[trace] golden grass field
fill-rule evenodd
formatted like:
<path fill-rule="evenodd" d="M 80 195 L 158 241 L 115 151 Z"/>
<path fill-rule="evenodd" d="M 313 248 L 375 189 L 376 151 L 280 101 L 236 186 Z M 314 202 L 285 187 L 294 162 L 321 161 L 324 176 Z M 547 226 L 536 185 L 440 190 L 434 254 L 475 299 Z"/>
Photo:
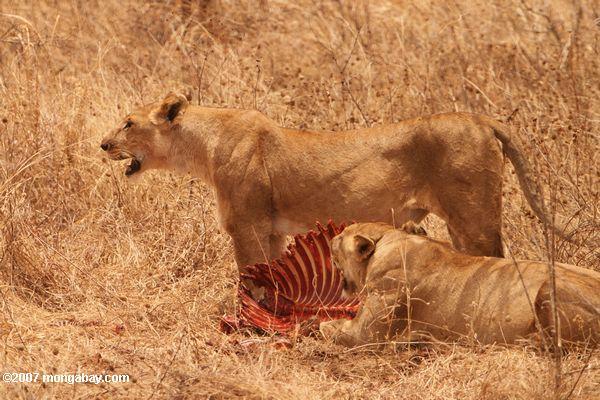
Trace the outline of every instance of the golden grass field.
<path fill-rule="evenodd" d="M 600 160 L 600 4 L 597 0 L 549 1 L 527 0 L 462 1 L 196 0 L 163 1 L 105 0 L 0 0 L 0 372 L 91 373 L 130 374 L 129 384 L 0 383 L 0 399 L 61 399 L 314 398 L 491 399 L 600 398 L 600 352 L 586 349 L 563 356 L 560 387 L 555 389 L 555 362 L 534 345 L 521 347 L 481 346 L 473 340 L 462 344 L 410 349 L 397 345 L 377 352 L 366 348 L 349 350 L 309 337 L 282 351 L 267 344 L 245 347 L 236 342 L 245 337 L 223 335 L 218 329 L 219 316 L 234 311 L 237 275 L 229 238 L 218 230 L 211 190 L 198 180 L 165 172 L 149 172 L 134 184 L 124 177 L 124 165 L 107 161 L 99 148 L 100 139 L 137 104 L 158 100 L 174 89 L 191 95 L 193 104 L 257 109 L 286 127 L 341 129 L 392 122 L 425 114 L 458 110 L 484 113 L 510 123 L 525 140 L 528 160 L 534 164 L 553 210 L 571 220 L 577 242 L 548 245 L 541 225 L 526 203 L 509 162 L 505 169 L 504 243 L 516 257 L 546 260 L 554 254 L 557 260 L 600 270 Z M 433 237 L 448 238 L 439 219 L 427 218 L 426 226 Z"/>

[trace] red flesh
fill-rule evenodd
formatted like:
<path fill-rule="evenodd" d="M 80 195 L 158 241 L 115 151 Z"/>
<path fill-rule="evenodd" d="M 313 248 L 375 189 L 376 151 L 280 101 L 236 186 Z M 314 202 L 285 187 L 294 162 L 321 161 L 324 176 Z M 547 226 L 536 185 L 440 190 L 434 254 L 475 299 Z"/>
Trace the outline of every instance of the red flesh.
<path fill-rule="evenodd" d="M 239 308 L 236 316 L 224 317 L 221 321 L 221 330 L 228 333 L 240 328 L 252 328 L 269 333 L 287 333 L 296 329 L 297 324 L 312 318 L 316 318 L 321 321 L 343 318 L 353 318 L 359 306 L 359 298 L 342 299 L 342 277 L 339 271 L 332 266 L 330 243 L 333 237 L 338 234 L 345 228 L 344 223 L 338 227 L 330 220 L 325 228 L 317 222 L 318 232 L 310 231 L 304 235 L 295 235 L 294 241 L 280 259 L 272 260 L 269 264 L 261 263 L 244 267 L 241 271 L 241 278 L 252 281 L 255 286 L 264 288 L 265 296 L 258 301 L 253 299 L 250 291 L 242 281 L 238 287 Z"/>

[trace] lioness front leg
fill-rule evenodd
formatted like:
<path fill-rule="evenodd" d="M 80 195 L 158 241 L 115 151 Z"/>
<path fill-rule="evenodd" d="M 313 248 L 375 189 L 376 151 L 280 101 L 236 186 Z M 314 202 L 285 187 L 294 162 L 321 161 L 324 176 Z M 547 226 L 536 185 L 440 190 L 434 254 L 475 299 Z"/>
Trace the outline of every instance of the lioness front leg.
<path fill-rule="evenodd" d="M 230 234 L 233 242 L 234 252 L 234 258 L 239 269 L 245 266 L 254 264 L 260 262 L 267 262 L 268 253 L 268 241 L 263 240 L 254 237 L 254 232 L 250 231 L 246 231 L 245 233 L 241 232 L 240 233 Z"/>
<path fill-rule="evenodd" d="M 245 266 L 260 263 L 268 263 L 270 259 L 277 258 L 272 255 L 277 253 L 277 257 L 282 253 L 285 242 L 285 236 L 273 235 L 269 229 L 264 229 L 264 223 L 261 230 L 261 224 L 255 225 L 247 225 L 237 226 L 235 230 L 231 230 L 229 233 L 233 241 L 235 260 L 239 270 Z M 247 279 L 243 281 L 250 290 L 252 294 L 252 298 L 258 301 L 262 299 L 264 295 L 264 289 L 251 280 Z"/>
<path fill-rule="evenodd" d="M 261 262 L 268 263 L 270 259 L 278 258 L 285 248 L 285 236 L 271 233 L 270 229 L 257 229 L 256 225 L 252 225 L 248 227 L 241 227 L 229 233 L 233 241 L 235 260 L 239 268 Z"/>
<path fill-rule="evenodd" d="M 230 201 L 218 201 L 219 218 L 233 242 L 235 260 L 239 271 L 245 266 L 260 263 L 268 263 L 270 259 L 278 258 L 285 249 L 286 236 L 274 232 L 272 215 L 267 211 L 271 208 L 268 201 L 261 201 L 257 198 L 252 202 L 238 201 L 234 207 Z M 258 301 L 262 299 L 264 294 L 264 289 L 251 280 L 246 279 L 244 283 L 250 290 L 254 299 Z M 245 215 L 240 215 L 237 210 L 246 211 Z"/>
<path fill-rule="evenodd" d="M 233 199 L 222 194 L 217 194 L 217 207 L 220 224 L 233 240 L 234 254 L 238 269 L 261 262 L 268 263 L 270 259 L 278 258 L 285 249 L 286 236 L 274 231 L 274 218 L 272 201 L 268 193 L 267 189 L 263 188 L 262 193 L 258 191 L 252 191 L 248 194 L 241 190 Z"/>
<path fill-rule="evenodd" d="M 396 306 L 395 302 L 397 301 L 394 295 L 370 294 L 362 305 L 358 313 L 354 319 L 350 320 L 342 319 L 320 323 L 319 329 L 322 335 L 336 343 L 350 347 L 367 344 L 380 345 L 386 342 L 397 332 L 402 329 L 401 321 L 394 319 Z"/>

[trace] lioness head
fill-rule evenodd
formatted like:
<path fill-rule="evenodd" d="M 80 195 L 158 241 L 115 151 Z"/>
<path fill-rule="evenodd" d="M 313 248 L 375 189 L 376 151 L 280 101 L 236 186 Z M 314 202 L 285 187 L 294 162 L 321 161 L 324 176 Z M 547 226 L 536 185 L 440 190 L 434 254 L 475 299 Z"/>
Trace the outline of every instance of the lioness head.
<path fill-rule="evenodd" d="M 343 232 L 333 238 L 331 243 L 332 255 L 332 260 L 335 267 L 339 269 L 343 276 L 343 296 L 348 297 L 355 295 L 364 287 L 367 267 L 369 260 L 375 249 L 377 242 L 385 232 L 394 228 L 389 225 L 381 223 L 357 223 L 346 227 Z"/>
<path fill-rule="evenodd" d="M 375 251 L 377 243 L 386 232 L 394 229 L 391 225 L 380 223 L 358 223 L 349 226 L 341 233 L 333 238 L 331 243 L 332 253 L 332 259 L 334 266 L 340 270 L 343 276 L 343 297 L 349 297 L 355 295 L 364 288 L 368 265 L 371 257 Z M 408 234 L 426 236 L 426 231 L 421 227 L 409 221 L 399 229 Z"/>
<path fill-rule="evenodd" d="M 125 171 L 125 175 L 130 176 L 148 169 L 167 167 L 169 152 L 173 142 L 173 136 L 179 128 L 178 123 L 188 105 L 188 101 L 184 95 L 171 93 L 165 97 L 162 102 L 149 104 L 138 108 L 122 120 L 118 127 L 111 132 L 102 141 L 100 148 L 107 152 L 109 158 L 117 160 L 132 159 Z"/>

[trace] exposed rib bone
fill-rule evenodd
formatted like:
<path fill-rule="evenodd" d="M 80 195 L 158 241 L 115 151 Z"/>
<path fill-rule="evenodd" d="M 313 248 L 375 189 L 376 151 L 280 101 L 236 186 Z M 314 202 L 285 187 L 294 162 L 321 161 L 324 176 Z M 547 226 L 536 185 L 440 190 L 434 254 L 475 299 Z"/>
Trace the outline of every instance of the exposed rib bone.
<path fill-rule="evenodd" d="M 227 332 L 244 327 L 254 328 L 271 333 L 286 333 L 295 329 L 297 324 L 314 317 L 322 321 L 341 318 L 353 318 L 359 306 L 358 298 L 342 299 L 342 277 L 339 271 L 332 266 L 330 243 L 333 237 L 338 234 L 345 228 L 345 223 L 338 227 L 331 221 L 324 227 L 317 222 L 318 232 L 311 231 L 304 235 L 296 235 L 293 242 L 280 259 L 272 260 L 269 264 L 261 263 L 241 268 L 241 282 L 238 290 L 239 304 L 238 315 L 234 317 L 224 317 L 221 321 L 221 329 Z M 252 298 L 251 292 L 244 282 L 249 280 L 256 286 L 264 288 L 265 294 L 258 302 Z"/>

